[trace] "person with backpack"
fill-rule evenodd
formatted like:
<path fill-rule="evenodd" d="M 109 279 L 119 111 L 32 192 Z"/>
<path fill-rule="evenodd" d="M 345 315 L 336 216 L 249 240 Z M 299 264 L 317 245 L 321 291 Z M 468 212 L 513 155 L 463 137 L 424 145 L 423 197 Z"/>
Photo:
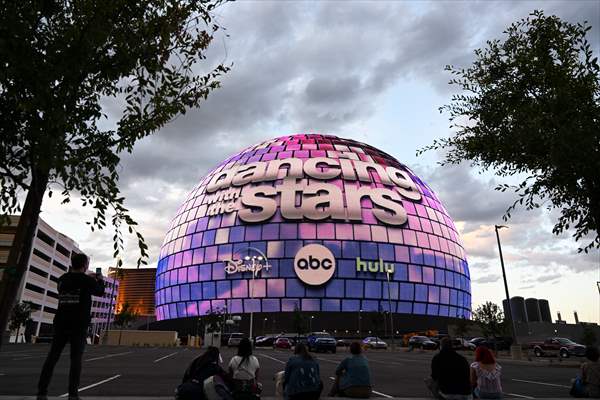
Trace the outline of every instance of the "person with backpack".
<path fill-rule="evenodd" d="M 51 346 L 40 375 L 37 393 L 37 400 L 47 400 L 48 388 L 56 365 L 66 344 L 70 342 L 70 363 L 68 396 L 70 400 L 79 400 L 78 394 L 82 365 L 82 360 L 85 347 L 88 327 L 91 321 L 92 296 L 100 296 L 104 294 L 105 285 L 101 273 L 88 275 L 89 258 L 84 254 L 73 253 L 71 259 L 71 270 L 60 277 L 57 284 L 58 294 L 58 308 L 53 321 L 54 332 Z"/>
<path fill-rule="evenodd" d="M 233 379 L 234 395 L 234 399 L 258 399 L 262 390 L 260 383 L 258 383 L 258 377 L 260 366 L 258 359 L 252 353 L 252 342 L 247 338 L 242 338 L 239 343 L 237 355 L 230 360 L 228 368 L 230 377 Z"/>
<path fill-rule="evenodd" d="M 348 357 L 341 362 L 335 370 L 336 380 L 328 396 L 333 397 L 337 395 L 344 397 L 357 398 L 369 398 L 371 395 L 371 391 L 370 368 L 367 360 L 362 354 L 362 345 L 358 342 L 353 342 L 350 346 L 350 351 L 352 356 Z"/>
<path fill-rule="evenodd" d="M 573 386 L 570 393 L 572 397 L 579 397 L 600 398 L 600 353 L 597 347 L 592 346 L 588 346 L 585 352 L 586 362 L 582 363 L 579 376 L 573 381 Z"/>
<path fill-rule="evenodd" d="M 502 368 L 497 363 L 492 352 L 486 346 L 478 346 L 475 352 L 475 360 L 470 367 L 471 383 L 474 389 L 473 392 L 476 398 L 485 399 L 498 399 L 502 398 L 501 373 Z"/>
<path fill-rule="evenodd" d="M 230 380 L 228 374 L 220 365 L 221 359 L 220 353 L 217 347 L 209 346 L 205 353 L 194 359 L 185 372 L 181 383 L 176 390 L 176 400 L 202 400 L 223 399 L 230 399 L 229 390 Z M 211 391 L 210 397 L 205 392 L 205 388 Z"/>
<path fill-rule="evenodd" d="M 319 365 L 313 357 L 308 352 L 307 348 L 302 342 L 295 346 L 295 355 L 290 358 L 286 364 L 284 372 L 284 381 L 283 385 L 285 398 L 288 400 L 318 400 L 323 389 L 323 385 L 320 376 L 320 372 Z"/>

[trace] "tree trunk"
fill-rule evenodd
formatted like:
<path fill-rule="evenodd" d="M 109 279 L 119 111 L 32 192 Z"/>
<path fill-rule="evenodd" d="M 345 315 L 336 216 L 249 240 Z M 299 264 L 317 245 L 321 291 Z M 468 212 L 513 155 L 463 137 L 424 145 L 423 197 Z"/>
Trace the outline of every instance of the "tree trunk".
<path fill-rule="evenodd" d="M 38 219 L 45 191 L 47 186 L 49 175 L 48 171 L 35 170 L 32 174 L 32 180 L 19 221 L 13 243 L 8 256 L 7 265 L 8 269 L 4 272 L 4 278 L 0 286 L 0 332 L 5 332 L 10 316 L 11 311 L 16 301 L 23 277 L 28 268 L 28 264 L 34 237 L 37 227 Z M 0 348 L 2 344 L 2 335 L 0 335 Z"/>

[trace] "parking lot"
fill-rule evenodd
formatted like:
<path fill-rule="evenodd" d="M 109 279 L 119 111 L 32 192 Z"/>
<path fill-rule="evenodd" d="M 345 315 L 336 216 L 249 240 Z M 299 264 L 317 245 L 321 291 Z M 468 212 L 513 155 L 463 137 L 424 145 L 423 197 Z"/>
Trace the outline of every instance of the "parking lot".
<path fill-rule="evenodd" d="M 144 348 L 132 347 L 88 346 L 84 358 L 84 366 L 81 384 L 82 396 L 161 396 L 172 397 L 185 369 L 194 358 L 201 353 L 201 349 L 185 348 Z M 402 350 L 397 352 L 379 351 L 369 351 L 365 353 L 370 363 L 375 394 L 382 397 L 428 397 L 428 393 L 423 384 L 423 378 L 429 374 L 430 360 L 434 353 L 418 351 L 408 352 Z M 536 362 L 500 360 L 503 370 L 503 386 L 506 397 L 527 398 L 568 397 L 570 380 L 577 372 L 573 362 L 563 363 Z M 0 353 L 0 395 L 34 395 L 40 369 L 49 346 L 39 345 L 6 345 Z M 264 396 L 274 396 L 273 374 L 283 369 L 286 361 L 292 353 L 288 350 L 257 349 L 255 353 L 261 362 L 260 379 L 264 386 Z M 340 348 L 336 354 L 317 354 L 326 393 L 330 387 L 336 366 L 347 354 L 347 350 Z M 57 366 L 49 393 L 52 397 L 66 394 L 68 374 L 68 349 Z M 226 364 L 234 353 L 234 349 L 222 349 L 223 358 Z"/>

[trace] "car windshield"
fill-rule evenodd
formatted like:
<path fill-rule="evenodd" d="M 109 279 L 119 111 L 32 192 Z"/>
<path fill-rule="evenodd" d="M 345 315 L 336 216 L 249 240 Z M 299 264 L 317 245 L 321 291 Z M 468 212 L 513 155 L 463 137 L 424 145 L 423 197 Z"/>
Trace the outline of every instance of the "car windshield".
<path fill-rule="evenodd" d="M 572 345 L 577 344 L 569 339 L 563 338 L 556 338 L 556 339 L 560 344 L 567 345 Z"/>
<path fill-rule="evenodd" d="M 328 333 L 324 332 L 320 333 L 314 333 L 311 335 L 317 338 L 327 338 L 331 337 Z"/>

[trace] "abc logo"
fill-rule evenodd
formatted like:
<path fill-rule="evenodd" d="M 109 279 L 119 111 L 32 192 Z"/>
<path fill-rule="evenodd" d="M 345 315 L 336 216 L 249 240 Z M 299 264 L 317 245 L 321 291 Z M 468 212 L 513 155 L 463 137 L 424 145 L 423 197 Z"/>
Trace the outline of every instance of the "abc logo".
<path fill-rule="evenodd" d="M 309 244 L 299 250 L 295 257 L 294 264 L 295 273 L 301 281 L 309 285 L 322 285 L 331 279 L 335 272 L 335 259 L 331 251 L 323 245 L 315 244 Z"/>

